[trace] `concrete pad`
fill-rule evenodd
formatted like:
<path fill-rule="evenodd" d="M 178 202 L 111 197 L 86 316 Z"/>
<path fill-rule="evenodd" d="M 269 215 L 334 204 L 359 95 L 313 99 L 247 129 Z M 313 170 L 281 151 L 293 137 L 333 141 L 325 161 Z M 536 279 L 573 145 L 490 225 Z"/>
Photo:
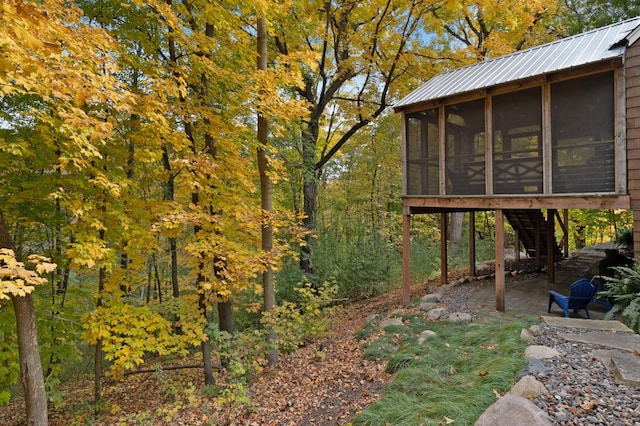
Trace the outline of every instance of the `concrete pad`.
<path fill-rule="evenodd" d="M 628 327 L 619 321 L 613 320 L 603 320 L 571 318 L 562 317 L 542 316 L 542 321 L 553 327 L 561 327 L 578 328 L 596 330 L 605 330 L 633 334 L 633 330 Z"/>
<path fill-rule="evenodd" d="M 640 336 L 634 334 L 605 332 L 599 331 L 601 332 L 588 332 L 581 334 L 576 334 L 564 333 L 559 335 L 568 341 L 591 344 L 595 344 L 630 352 L 635 352 L 640 351 Z"/>
<path fill-rule="evenodd" d="M 636 356 L 635 359 L 626 357 L 614 357 L 611 360 L 611 364 L 610 369 L 618 381 L 622 382 L 629 386 L 640 386 L 640 357 Z"/>

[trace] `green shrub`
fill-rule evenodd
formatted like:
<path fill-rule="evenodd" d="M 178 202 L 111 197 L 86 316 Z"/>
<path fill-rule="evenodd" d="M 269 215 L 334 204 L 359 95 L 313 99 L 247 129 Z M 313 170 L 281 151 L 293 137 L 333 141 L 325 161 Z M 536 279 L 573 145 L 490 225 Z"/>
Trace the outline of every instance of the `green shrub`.
<path fill-rule="evenodd" d="M 620 312 L 623 320 L 626 324 L 636 332 L 640 332 L 640 264 L 636 263 L 635 268 L 621 267 L 612 268 L 616 271 L 615 277 L 600 277 L 606 281 L 606 289 L 598 294 L 599 297 L 607 298 L 613 301 L 613 309 L 607 314 L 609 318 L 617 312 Z"/>
<path fill-rule="evenodd" d="M 283 353 L 290 353 L 294 351 L 300 346 L 325 336 L 330 319 L 330 311 L 337 292 L 337 284 L 332 281 L 326 281 L 317 289 L 309 282 L 302 282 L 296 290 L 299 296 L 297 303 L 286 301 L 271 310 L 263 315 L 262 323 L 265 329 L 274 331 L 277 336 L 278 350 Z"/>

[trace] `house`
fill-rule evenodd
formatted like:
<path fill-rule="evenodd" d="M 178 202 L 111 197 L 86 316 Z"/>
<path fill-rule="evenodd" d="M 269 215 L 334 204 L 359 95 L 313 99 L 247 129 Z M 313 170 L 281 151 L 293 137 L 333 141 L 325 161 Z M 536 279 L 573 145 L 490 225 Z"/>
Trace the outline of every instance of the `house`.
<path fill-rule="evenodd" d="M 408 304 L 410 296 L 409 244 L 412 214 L 441 213 L 441 229 L 446 229 L 447 212 L 496 211 L 496 309 L 504 311 L 504 223 L 507 219 L 515 229 L 518 240 L 538 259 L 546 257 L 549 281 L 553 282 L 554 257 L 562 252 L 554 236 L 555 220 L 566 223 L 566 209 L 634 209 L 634 253 L 640 257 L 640 90 L 640 21 L 638 17 L 561 40 L 439 74 L 401 100 L 395 107 L 403 122 L 403 301 Z M 446 237 L 442 237 L 443 276 L 446 280 Z M 470 262 L 475 269 L 472 240 Z"/>

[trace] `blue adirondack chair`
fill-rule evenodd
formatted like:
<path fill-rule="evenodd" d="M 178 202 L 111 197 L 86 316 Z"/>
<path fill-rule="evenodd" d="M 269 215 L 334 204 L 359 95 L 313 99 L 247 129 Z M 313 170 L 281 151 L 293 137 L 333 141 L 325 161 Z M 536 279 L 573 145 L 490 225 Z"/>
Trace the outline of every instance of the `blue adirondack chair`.
<path fill-rule="evenodd" d="M 585 310 L 587 318 L 591 319 L 587 306 L 593 299 L 597 292 L 597 286 L 592 283 L 589 279 L 581 279 L 570 285 L 570 296 L 565 296 L 553 291 L 549 290 L 549 298 L 548 311 L 549 313 L 554 302 L 563 310 L 565 317 L 570 317 L 570 310 L 573 310 L 575 314 L 580 310 Z"/>

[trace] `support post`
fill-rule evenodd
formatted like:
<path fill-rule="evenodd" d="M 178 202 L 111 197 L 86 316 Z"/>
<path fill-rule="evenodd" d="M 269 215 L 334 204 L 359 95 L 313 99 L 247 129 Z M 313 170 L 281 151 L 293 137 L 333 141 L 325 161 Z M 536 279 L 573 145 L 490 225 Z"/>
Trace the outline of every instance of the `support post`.
<path fill-rule="evenodd" d="M 542 267 L 541 246 L 542 246 L 541 237 L 541 231 L 543 219 L 541 210 L 538 210 L 536 214 L 535 225 L 535 265 L 537 271 L 541 271 Z"/>
<path fill-rule="evenodd" d="M 440 247 L 441 257 L 441 285 L 446 285 L 448 282 L 448 263 L 447 256 L 448 258 L 447 245 L 448 214 L 446 212 L 442 212 L 440 219 L 441 241 Z"/>
<path fill-rule="evenodd" d="M 504 247 L 504 219 L 503 210 L 499 209 L 495 211 L 495 275 L 496 297 L 496 311 L 505 312 L 505 282 Z"/>
<path fill-rule="evenodd" d="M 567 209 L 563 209 L 563 249 L 564 257 L 569 257 L 569 234 L 568 230 L 569 224 L 569 210 Z"/>
<path fill-rule="evenodd" d="M 555 283 L 555 264 L 554 260 L 555 256 L 555 220 L 556 209 L 547 209 L 547 226 L 546 230 L 547 246 L 547 278 L 549 283 Z"/>
<path fill-rule="evenodd" d="M 469 265 L 470 275 L 474 277 L 477 276 L 476 255 L 475 232 L 475 212 L 470 210 L 469 215 Z"/>
<path fill-rule="evenodd" d="M 402 266 L 402 303 L 404 306 L 408 306 L 410 302 L 411 292 L 410 262 L 410 251 L 411 249 L 410 232 L 411 215 L 405 213 L 403 216 L 403 243 Z"/>

